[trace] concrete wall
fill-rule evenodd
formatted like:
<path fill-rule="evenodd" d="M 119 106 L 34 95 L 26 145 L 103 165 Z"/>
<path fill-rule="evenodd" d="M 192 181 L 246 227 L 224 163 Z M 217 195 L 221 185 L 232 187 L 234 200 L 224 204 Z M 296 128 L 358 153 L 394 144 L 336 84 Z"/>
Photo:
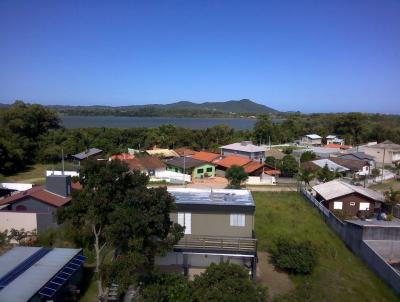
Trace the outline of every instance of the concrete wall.
<path fill-rule="evenodd" d="M 400 275 L 399 271 L 396 271 L 392 266 L 387 264 L 387 259 L 381 256 L 377 249 L 382 250 L 383 243 L 380 239 L 379 242 L 373 242 L 366 240 L 361 243 L 360 255 L 370 268 L 377 274 L 399 294 L 400 294 Z M 400 251 L 400 242 L 397 242 L 397 255 Z"/>
<path fill-rule="evenodd" d="M 221 213 L 199 212 L 191 212 L 191 228 L 192 232 L 191 235 L 215 236 L 228 237 L 245 237 L 252 238 L 252 235 L 254 219 L 253 215 L 249 214 L 245 215 L 245 227 L 234 226 L 230 226 L 230 213 Z M 177 223 L 177 213 L 171 213 L 171 220 Z M 239 213 L 231 213 L 234 214 L 241 214 Z"/>
<path fill-rule="evenodd" d="M 52 214 L 53 213 L 42 213 L 22 212 L 4 211 L 0 211 L 0 231 L 15 229 L 19 230 L 23 229 L 26 231 L 31 231 L 35 230 L 39 232 L 49 228 L 56 228 L 57 224 Z"/>
<path fill-rule="evenodd" d="M 37 217 L 36 213 L 18 212 L 0 211 L 0 231 L 15 229 L 18 230 L 24 229 L 26 231 L 38 230 Z"/>
<path fill-rule="evenodd" d="M 333 215 L 334 214 L 326 209 L 320 208 L 317 200 L 302 188 L 301 191 L 305 197 L 313 206 L 317 207 L 325 221 L 336 233 L 352 251 L 355 254 L 361 257 L 368 266 L 382 279 L 400 295 L 400 277 L 399 272 L 394 269 L 380 254 L 384 250 L 383 256 L 388 254 L 384 247 L 392 243 L 395 249 L 399 248 L 399 252 L 397 249 L 395 255 L 400 254 L 400 226 L 365 226 L 350 222 L 351 221 L 342 222 Z M 374 240 L 378 243 L 374 243 L 371 247 L 371 240 Z M 380 248 L 375 249 L 373 248 L 380 245 Z"/>

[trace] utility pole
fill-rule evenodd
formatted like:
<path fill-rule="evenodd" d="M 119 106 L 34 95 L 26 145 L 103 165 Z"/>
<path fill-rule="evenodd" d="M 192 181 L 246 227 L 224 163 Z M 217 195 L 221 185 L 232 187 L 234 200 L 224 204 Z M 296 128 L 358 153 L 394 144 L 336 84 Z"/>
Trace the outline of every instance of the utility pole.
<path fill-rule="evenodd" d="M 381 184 L 383 181 L 383 174 L 384 170 L 385 158 L 385 154 L 386 148 L 384 148 L 383 159 L 382 167 L 381 178 Z"/>
<path fill-rule="evenodd" d="M 64 169 L 65 171 L 64 162 L 64 158 L 63 147 L 62 149 L 62 175 L 64 175 Z"/>

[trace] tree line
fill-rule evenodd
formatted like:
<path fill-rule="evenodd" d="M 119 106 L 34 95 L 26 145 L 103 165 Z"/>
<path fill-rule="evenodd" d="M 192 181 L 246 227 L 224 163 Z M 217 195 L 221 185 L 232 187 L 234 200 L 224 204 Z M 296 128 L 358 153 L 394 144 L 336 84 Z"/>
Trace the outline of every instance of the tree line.
<path fill-rule="evenodd" d="M 0 174 L 6 175 L 21 171 L 27 166 L 37 163 L 55 163 L 61 160 L 62 148 L 65 155 L 72 155 L 91 147 L 101 148 L 107 154 L 126 152 L 127 148 L 146 149 L 156 146 L 168 148 L 188 147 L 197 150 L 208 150 L 218 152 L 218 146 L 244 140 L 251 140 L 255 143 L 271 143 L 275 144 L 293 141 L 307 133 L 317 133 L 323 137 L 333 133 L 345 138 L 347 144 L 352 144 L 370 141 L 382 141 L 388 139 L 400 144 L 400 116 L 390 115 L 352 113 L 330 114 L 317 114 L 305 115 L 297 113 L 289 114 L 279 123 L 273 123 L 270 115 L 260 115 L 253 130 L 235 130 L 225 125 L 220 125 L 205 129 L 192 129 L 170 125 L 164 125 L 152 128 L 130 128 L 126 129 L 110 128 L 93 128 L 67 129 L 63 127 L 57 112 L 36 104 L 31 105 L 18 101 L 12 105 L 0 109 Z"/>

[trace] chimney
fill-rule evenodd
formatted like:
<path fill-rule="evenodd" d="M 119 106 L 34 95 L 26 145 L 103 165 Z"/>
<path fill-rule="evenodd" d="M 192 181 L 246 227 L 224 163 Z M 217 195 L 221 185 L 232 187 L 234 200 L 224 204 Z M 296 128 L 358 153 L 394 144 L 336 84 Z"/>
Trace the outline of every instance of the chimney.
<path fill-rule="evenodd" d="M 67 175 L 50 175 L 46 177 L 46 180 L 45 189 L 50 192 L 66 197 L 70 195 L 71 193 L 71 176 Z"/>

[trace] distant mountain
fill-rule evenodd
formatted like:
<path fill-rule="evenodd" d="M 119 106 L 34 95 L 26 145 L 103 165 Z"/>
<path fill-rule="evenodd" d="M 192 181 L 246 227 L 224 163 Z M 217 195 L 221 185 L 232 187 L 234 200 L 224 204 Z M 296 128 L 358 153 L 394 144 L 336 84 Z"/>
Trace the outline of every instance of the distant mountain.
<path fill-rule="evenodd" d="M 119 111 L 142 110 L 165 110 L 170 111 L 174 110 L 183 111 L 191 111 L 214 112 L 227 113 L 248 114 L 273 113 L 277 113 L 278 111 L 264 105 L 259 104 L 247 99 L 243 99 L 241 100 L 234 100 L 223 102 L 212 102 L 196 103 L 188 101 L 181 101 L 168 104 L 156 104 L 140 105 L 118 106 L 104 106 L 100 105 L 82 106 L 52 105 L 48 107 L 62 111 L 77 110 L 99 110 L 106 111 L 104 110 Z"/>

